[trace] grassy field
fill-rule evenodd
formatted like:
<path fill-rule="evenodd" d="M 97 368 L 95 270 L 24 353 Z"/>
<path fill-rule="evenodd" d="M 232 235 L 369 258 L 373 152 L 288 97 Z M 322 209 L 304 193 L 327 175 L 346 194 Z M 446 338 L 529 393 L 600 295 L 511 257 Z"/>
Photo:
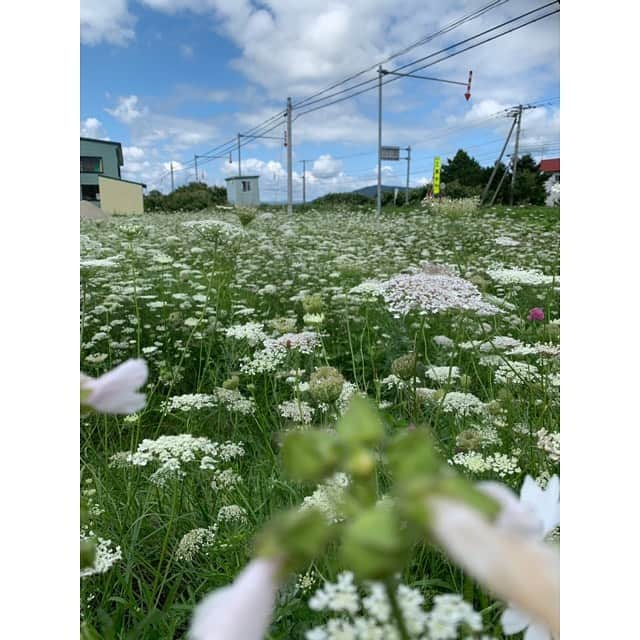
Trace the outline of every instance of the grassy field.
<path fill-rule="evenodd" d="M 88 532 L 102 540 L 97 571 L 81 579 L 81 612 L 87 638 L 183 638 L 195 604 L 210 590 L 229 583 L 250 558 L 254 536 L 277 511 L 306 502 L 320 507 L 329 519 L 341 520 L 338 496 L 349 478 L 340 476 L 320 486 L 291 482 L 283 472 L 279 446 L 285 431 L 331 428 L 354 394 L 365 394 L 380 408 L 388 433 L 423 424 L 434 434 L 440 454 L 459 472 L 472 479 L 497 479 L 518 491 L 527 473 L 543 486 L 559 468 L 559 211 L 542 207 L 387 213 L 378 218 L 370 208 L 317 210 L 291 215 L 273 209 L 242 220 L 230 209 L 83 222 L 81 226 L 81 370 L 95 378 L 128 358 L 142 357 L 150 366 L 146 408 L 133 416 L 86 415 L 81 420 L 82 493 L 89 506 Z M 424 596 L 427 609 L 438 594 L 458 593 L 481 614 L 484 635 L 502 637 L 499 620 L 503 607 L 431 545 L 416 545 L 400 579 Z M 308 606 L 315 591 L 347 569 L 332 550 L 294 576 L 281 590 L 269 638 L 299 638 L 328 620 L 327 613 Z M 419 288 L 423 273 L 463 278 L 483 294 L 463 308 L 439 310 L 437 295 Z M 313 375 L 318 367 L 332 367 L 338 395 L 323 402 Z M 544 320 L 528 319 L 531 308 L 541 308 Z M 385 477 L 379 478 L 380 497 L 386 492 Z"/>

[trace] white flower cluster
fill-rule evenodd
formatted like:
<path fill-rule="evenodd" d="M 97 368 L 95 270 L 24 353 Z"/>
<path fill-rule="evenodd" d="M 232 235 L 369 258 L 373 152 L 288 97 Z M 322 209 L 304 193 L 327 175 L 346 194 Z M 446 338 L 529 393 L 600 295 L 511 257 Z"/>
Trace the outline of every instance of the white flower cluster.
<path fill-rule="evenodd" d="M 552 343 L 536 343 L 532 345 L 522 345 L 516 346 L 506 353 L 511 356 L 516 356 L 539 355 L 551 358 L 554 357 L 558 357 L 560 353 L 560 346 Z"/>
<path fill-rule="evenodd" d="M 181 561 L 186 561 L 191 562 L 197 557 L 198 553 L 213 545 L 217 532 L 217 524 L 212 526 L 204 528 L 196 528 L 186 533 L 181 539 L 175 553 L 176 560 Z"/>
<path fill-rule="evenodd" d="M 252 375 L 274 371 L 285 359 L 288 351 L 297 351 L 304 354 L 311 354 L 321 344 L 319 335 L 315 332 L 304 331 L 300 333 L 286 333 L 276 339 L 267 339 L 263 341 L 264 348 L 254 353 L 252 357 L 245 360 L 241 367 L 242 372 Z"/>
<path fill-rule="evenodd" d="M 327 611 L 337 613 L 340 617 L 330 619 L 324 624 L 307 631 L 305 635 L 306 640 L 399 640 L 400 633 L 392 613 L 392 608 L 385 585 L 379 582 L 366 582 L 364 586 L 367 595 L 361 597 L 351 572 L 345 571 L 338 575 L 335 583 L 327 582 L 309 599 L 308 606 L 315 611 Z M 457 594 L 446 594 L 435 596 L 432 611 L 424 611 L 424 596 L 417 590 L 400 583 L 396 593 L 405 627 L 412 640 L 457 640 L 461 626 L 474 634 L 482 631 L 482 616 Z"/>
<path fill-rule="evenodd" d="M 97 538 L 96 551 L 93 566 L 86 567 L 80 571 L 80 578 L 92 575 L 104 573 L 112 567 L 116 562 L 122 558 L 121 546 L 114 546 L 110 540 L 106 540 L 101 538 Z M 89 531 L 90 535 L 86 537 L 81 537 L 81 539 L 86 539 L 92 535 Z"/>
<path fill-rule="evenodd" d="M 330 478 L 319 485 L 311 496 L 306 496 L 299 509 L 303 510 L 314 508 L 322 512 L 326 518 L 328 522 L 333 523 L 339 522 L 343 520 L 340 510 L 340 505 L 345 490 L 348 486 L 350 482 L 349 477 L 345 474 L 341 472 L 337 472 Z"/>
<path fill-rule="evenodd" d="M 503 285 L 541 285 L 553 283 L 554 277 L 545 275 L 540 270 L 529 270 L 518 268 L 496 268 L 487 270 L 487 274 L 496 282 Z"/>
<path fill-rule="evenodd" d="M 163 405 L 163 411 L 168 412 L 176 410 L 184 411 L 199 410 L 199 409 L 215 407 L 216 403 L 216 399 L 212 394 L 195 393 L 170 397 Z"/>
<path fill-rule="evenodd" d="M 220 462 L 229 462 L 244 455 L 244 449 L 241 443 L 226 442 L 222 443 L 214 442 L 205 437 L 195 437 L 190 434 L 160 436 L 157 440 L 144 439 L 135 453 L 115 454 L 111 460 L 114 466 L 128 465 L 145 467 L 149 465 L 158 465 L 157 469 L 149 478 L 150 482 L 162 487 L 169 479 L 183 477 L 187 472 L 182 468 L 186 464 L 199 461 L 201 470 L 215 470 L 214 479 L 225 471 L 219 471 Z"/>
<path fill-rule="evenodd" d="M 255 404 L 253 400 L 244 397 L 239 391 L 226 389 L 219 387 L 214 390 L 213 394 L 205 394 L 201 393 L 173 396 L 162 405 L 164 413 L 168 413 L 177 410 L 185 412 L 207 408 L 211 408 L 221 405 L 225 408 L 230 411 L 239 413 L 243 415 L 252 415 L 255 410 Z"/>
<path fill-rule="evenodd" d="M 262 323 L 254 322 L 250 322 L 245 324 L 238 324 L 224 329 L 225 335 L 236 340 L 246 340 L 250 346 L 254 346 L 262 342 L 268 338 L 267 334 L 264 332 Z"/>
<path fill-rule="evenodd" d="M 245 398 L 237 389 L 226 389 L 222 387 L 217 387 L 214 391 L 215 400 L 221 405 L 229 411 L 241 414 L 242 415 L 252 415 L 255 411 L 255 402 L 250 398 Z"/>
<path fill-rule="evenodd" d="M 278 407 L 280 415 L 286 419 L 291 420 L 297 423 L 305 424 L 309 424 L 312 422 L 314 409 L 311 405 L 303 401 L 292 400 L 281 403 Z"/>
<path fill-rule="evenodd" d="M 472 451 L 467 453 L 456 453 L 453 458 L 448 461 L 451 465 L 461 466 L 471 473 L 480 474 L 491 471 L 496 474 L 501 478 L 521 472 L 518 462 L 518 458 L 503 454 L 495 453 L 489 456 L 485 457 L 481 453 Z"/>
<path fill-rule="evenodd" d="M 483 413 L 485 410 L 485 406 L 479 398 L 473 394 L 461 392 L 447 392 L 442 401 L 442 410 L 447 413 L 455 413 L 464 416 Z"/>
<path fill-rule="evenodd" d="M 232 504 L 220 508 L 217 515 L 217 522 L 229 522 L 237 524 L 244 524 L 248 523 L 246 510 L 238 505 Z"/>
<path fill-rule="evenodd" d="M 533 381 L 539 376 L 539 371 L 535 365 L 524 362 L 507 361 L 509 360 L 500 363 L 494 373 L 495 381 L 499 383 L 510 384 L 522 384 Z"/>
<path fill-rule="evenodd" d="M 425 376 L 430 379 L 441 384 L 450 381 L 456 380 L 460 378 L 460 369 L 455 366 L 428 366 L 425 372 Z"/>
<path fill-rule="evenodd" d="M 414 310 L 428 314 L 455 309 L 460 310 L 474 311 L 481 315 L 492 315 L 500 312 L 498 308 L 483 300 L 480 291 L 470 282 L 454 274 L 443 266 L 426 265 L 423 270 L 415 270 L 411 273 L 398 275 L 382 283 L 384 299 L 392 313 L 397 316 L 403 316 Z"/>
<path fill-rule="evenodd" d="M 520 241 L 514 239 L 508 236 L 500 236 L 495 239 L 495 243 L 500 246 L 516 246 L 520 245 Z"/>
<path fill-rule="evenodd" d="M 536 432 L 537 438 L 537 446 L 547 454 L 550 460 L 556 463 L 560 461 L 560 432 L 549 432 L 545 429 L 541 429 Z"/>
<path fill-rule="evenodd" d="M 242 228 L 221 220 L 211 219 L 203 219 L 201 220 L 191 220 L 183 223 L 183 227 L 195 229 L 211 234 L 221 239 L 232 240 L 243 236 L 244 232 Z"/>

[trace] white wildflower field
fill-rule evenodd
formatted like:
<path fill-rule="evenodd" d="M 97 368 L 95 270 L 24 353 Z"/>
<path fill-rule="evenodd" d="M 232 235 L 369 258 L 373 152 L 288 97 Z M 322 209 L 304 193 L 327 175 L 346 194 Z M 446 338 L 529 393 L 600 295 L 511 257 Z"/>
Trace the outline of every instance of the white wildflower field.
<path fill-rule="evenodd" d="M 537 554 L 558 551 L 559 402 L 559 210 L 542 207 L 451 208 L 377 214 L 369 207 L 339 207 L 286 212 L 261 208 L 254 217 L 225 208 L 193 213 L 152 214 L 81 221 L 81 370 L 94 392 L 81 416 L 82 551 L 95 541 L 81 568 L 81 621 L 83 638 L 200 638 L 488 640 L 509 637 L 543 640 L 555 632 L 534 606 L 528 613 L 515 585 L 504 587 L 475 566 L 497 536 L 479 541 L 485 525 L 512 536 L 498 546 L 515 566 L 521 556 L 510 546 L 525 527 Z M 277 565 L 277 578 L 267 611 L 263 630 L 207 631 L 211 625 L 250 625 L 220 609 L 196 608 L 211 592 L 247 578 L 258 557 Z M 95 390 L 103 375 L 131 359 L 146 362 L 147 375 L 116 409 Z M 471 527 L 473 542 L 463 553 L 451 548 L 467 522 L 444 512 L 445 498 L 491 518 Z M 523 521 L 545 500 L 545 510 L 534 523 Z M 256 597 L 245 604 L 250 618 Z"/>

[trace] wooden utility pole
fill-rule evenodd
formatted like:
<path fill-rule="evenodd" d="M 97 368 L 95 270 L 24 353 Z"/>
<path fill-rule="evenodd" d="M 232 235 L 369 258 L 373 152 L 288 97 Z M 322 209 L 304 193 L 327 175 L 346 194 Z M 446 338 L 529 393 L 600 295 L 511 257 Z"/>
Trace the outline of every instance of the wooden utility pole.
<path fill-rule="evenodd" d="M 519 140 L 521 128 L 522 111 L 523 109 L 522 105 L 519 105 L 517 115 L 517 124 L 515 144 L 514 154 L 513 158 L 512 167 L 512 173 L 509 205 L 513 205 L 516 176 L 518 159 L 518 154 Z"/>

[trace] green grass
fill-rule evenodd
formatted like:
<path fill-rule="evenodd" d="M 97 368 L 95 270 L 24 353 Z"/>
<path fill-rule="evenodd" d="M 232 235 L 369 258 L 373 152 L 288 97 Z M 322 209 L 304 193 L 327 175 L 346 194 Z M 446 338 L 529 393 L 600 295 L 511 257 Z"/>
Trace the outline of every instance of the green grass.
<path fill-rule="evenodd" d="M 251 557 L 253 537 L 278 510 L 299 504 L 315 488 L 288 482 L 279 460 L 279 434 L 293 426 L 278 413 L 278 404 L 297 398 L 287 374 L 298 368 L 305 382 L 316 367 L 328 364 L 382 405 L 388 431 L 404 429 L 412 421 L 432 428 L 445 459 L 456 454 L 456 436 L 479 420 L 443 412 L 442 402 L 417 402 L 410 391 L 382 387 L 395 358 L 414 350 L 423 365 L 456 366 L 469 378 L 463 390 L 474 394 L 489 408 L 484 424 L 495 428 L 501 441 L 482 450 L 516 457 L 522 472 L 500 479 L 517 489 L 527 473 L 535 477 L 558 472 L 558 464 L 537 446 L 535 432 L 542 428 L 554 433 L 559 430 L 559 402 L 554 380 L 559 361 L 534 355 L 506 359 L 534 363 L 540 371 L 532 380 L 498 384 L 493 368 L 482 363 L 482 347 L 460 348 L 463 343 L 508 335 L 526 344 L 559 341 L 556 327 L 548 322 L 559 318 L 559 296 L 556 285 L 501 287 L 485 274 L 493 264 L 539 270 L 548 275 L 559 274 L 559 210 L 541 207 L 481 209 L 470 214 L 426 215 L 419 209 L 384 212 L 379 220 L 371 209 L 307 209 L 290 217 L 272 207 L 272 217 L 261 212 L 239 240 L 229 241 L 193 231 L 182 222 L 211 216 L 238 225 L 233 213 L 163 214 L 82 224 L 83 258 L 118 257 L 115 267 L 82 269 L 82 328 L 81 369 L 94 377 L 130 357 L 143 356 L 150 366 L 147 406 L 135 420 L 94 415 L 81 418 L 81 458 L 83 486 L 95 508 L 90 525 L 95 534 L 122 547 L 122 559 L 107 572 L 82 579 L 82 619 L 102 638 L 183 638 L 193 607 L 209 590 L 228 584 Z M 479 282 L 481 290 L 513 306 L 491 319 L 453 311 L 422 317 L 415 312 L 395 319 L 381 300 L 358 300 L 348 291 L 366 279 L 386 279 L 424 260 L 455 266 L 464 277 Z M 134 452 L 141 440 L 186 433 L 218 441 L 243 442 L 246 453 L 233 465 L 243 482 L 227 491 L 213 492 L 210 475 L 192 465 L 184 477 L 159 488 L 148 481 L 152 470 L 145 467 L 112 468 L 108 462 L 116 452 Z M 292 354 L 272 373 L 250 376 L 241 372 L 243 358 L 260 348 L 226 337 L 221 329 L 246 322 L 263 322 L 286 315 L 294 320 L 298 331 L 304 328 L 302 301 L 309 294 L 321 294 L 323 303 L 322 347 L 310 355 Z M 425 543 L 417 548 L 402 578 L 429 596 L 443 592 L 463 593 L 485 611 L 485 630 L 499 635 L 499 606 L 438 551 Z M 169 397 L 189 393 L 210 393 L 234 374 L 239 374 L 241 394 L 255 402 L 255 414 L 246 417 L 219 407 L 196 411 L 163 413 L 161 404 Z M 213 548 L 193 562 L 178 561 L 174 553 L 185 532 L 214 524 L 219 507 L 236 503 L 247 511 L 247 525 L 222 529 Z M 292 581 L 282 592 L 270 638 L 299 638 L 320 619 Z M 318 578 L 333 578 L 342 569 L 332 551 L 313 565 Z M 544 308 L 546 321 L 534 325 L 525 319 L 533 306 Z M 456 346 L 451 351 L 435 344 L 434 336 L 448 336 Z M 495 244 L 500 235 L 521 242 L 514 247 Z M 463 391 L 459 382 L 452 380 L 441 385 L 445 390 Z M 327 421 L 316 413 L 313 429 Z M 435 382 L 423 379 L 420 386 L 438 388 Z M 490 471 L 479 478 L 497 478 Z"/>

